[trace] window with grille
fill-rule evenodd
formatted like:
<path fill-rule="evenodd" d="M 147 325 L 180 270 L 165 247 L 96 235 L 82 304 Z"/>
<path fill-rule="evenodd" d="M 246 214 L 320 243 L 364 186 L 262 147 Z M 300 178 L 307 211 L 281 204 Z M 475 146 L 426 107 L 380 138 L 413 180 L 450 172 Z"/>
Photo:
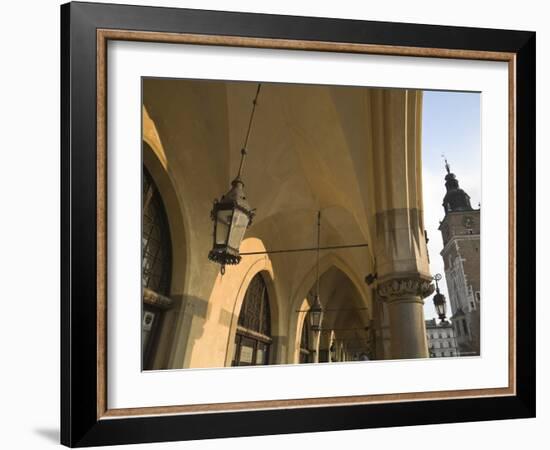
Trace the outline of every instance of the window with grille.
<path fill-rule="evenodd" d="M 269 299 L 266 285 L 261 275 L 257 274 L 251 281 L 244 298 L 238 320 L 237 330 L 235 340 L 235 354 L 232 364 L 236 366 L 259 365 L 264 365 L 269 363 L 269 352 L 272 341 L 271 334 L 271 323 Z"/>
<path fill-rule="evenodd" d="M 143 169 L 143 202 L 142 235 L 142 286 L 165 296 L 169 293 L 169 289 L 171 272 L 171 249 L 170 234 L 164 206 L 159 192 L 151 176 L 145 167 Z"/>
<path fill-rule="evenodd" d="M 163 296 L 168 296 L 170 287 L 172 264 L 172 252 L 170 234 L 166 213 L 159 191 L 153 179 L 147 169 L 143 166 L 142 228 L 142 288 Z M 152 368 L 153 351 L 158 337 L 159 327 L 162 317 L 160 308 L 143 301 L 142 320 L 142 338 L 143 368 L 148 369 Z"/>

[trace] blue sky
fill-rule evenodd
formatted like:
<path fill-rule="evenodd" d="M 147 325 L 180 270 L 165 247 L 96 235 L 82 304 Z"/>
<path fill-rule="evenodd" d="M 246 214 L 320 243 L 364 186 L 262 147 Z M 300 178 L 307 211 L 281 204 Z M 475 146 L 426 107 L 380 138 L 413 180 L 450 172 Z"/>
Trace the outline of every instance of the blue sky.
<path fill-rule="evenodd" d="M 439 222 L 444 216 L 442 201 L 445 194 L 444 177 L 446 173 L 442 156 L 445 155 L 462 188 L 470 195 L 472 207 L 477 208 L 481 198 L 481 162 L 480 105 L 481 97 L 479 93 L 471 93 L 440 91 L 425 91 L 423 99 L 422 150 L 424 213 L 425 224 L 429 239 L 428 248 L 430 256 L 430 267 L 432 274 L 441 273 L 444 277 L 439 284 L 442 293 L 446 296 L 448 316 L 451 315 L 443 264 L 440 252 L 443 247 L 441 234 L 438 229 Z M 425 316 L 427 320 L 436 316 L 431 296 L 425 300 Z"/>

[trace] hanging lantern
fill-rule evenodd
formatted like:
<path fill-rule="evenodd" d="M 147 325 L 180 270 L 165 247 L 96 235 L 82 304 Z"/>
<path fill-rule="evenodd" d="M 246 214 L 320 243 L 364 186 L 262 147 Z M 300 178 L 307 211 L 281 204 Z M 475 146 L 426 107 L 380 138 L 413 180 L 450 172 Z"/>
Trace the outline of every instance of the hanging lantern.
<path fill-rule="evenodd" d="M 434 300 L 433 298 L 435 308 L 438 315 L 441 321 L 444 321 L 446 317 L 446 303 L 445 296 L 438 291 L 437 292 L 434 296 Z"/>
<path fill-rule="evenodd" d="M 240 245 L 246 230 L 250 225 L 255 214 L 248 202 L 244 193 L 244 184 L 241 178 L 243 170 L 253 119 L 261 84 L 259 83 L 254 100 L 244 144 L 241 150 L 241 159 L 237 175 L 231 184 L 231 188 L 219 201 L 215 199 L 210 218 L 214 221 L 213 238 L 213 246 L 208 255 L 209 260 L 219 263 L 222 276 L 225 272 L 225 265 L 231 265 L 238 264 L 241 259 L 239 252 Z"/>
<path fill-rule="evenodd" d="M 336 346 L 334 341 L 333 341 L 330 346 L 330 350 L 329 348 L 330 354 L 331 362 L 335 362 L 336 360 Z"/>
<path fill-rule="evenodd" d="M 320 247 L 320 237 L 321 215 L 320 210 L 317 215 L 317 250 L 316 273 L 316 291 L 314 301 L 310 308 L 309 313 L 310 323 L 311 329 L 315 332 L 321 331 L 321 327 L 323 316 L 323 310 L 322 305 L 320 301 L 320 289 L 319 284 L 320 278 L 319 273 L 320 253 L 319 255 Z"/>
<path fill-rule="evenodd" d="M 439 274 L 437 274 L 433 277 L 436 282 L 436 293 L 433 298 L 434 306 L 439 317 L 442 322 L 446 320 L 446 300 L 444 295 L 440 293 L 438 285 L 438 281 L 443 277 Z"/>
<path fill-rule="evenodd" d="M 314 334 L 314 354 L 313 363 L 319 363 L 319 353 L 320 335 L 324 312 L 320 299 L 320 277 L 319 273 L 320 253 L 321 212 L 319 211 L 317 215 L 317 250 L 316 273 L 316 284 L 315 295 L 313 303 L 310 307 L 308 312 L 308 316 L 310 323 L 310 327 Z"/>
<path fill-rule="evenodd" d="M 309 311 L 308 318 L 309 316 L 311 329 L 314 331 L 320 331 L 324 313 L 320 300 L 319 295 L 316 293 L 314 302 Z"/>
<path fill-rule="evenodd" d="M 211 213 L 211 217 L 214 223 L 213 238 L 213 247 L 208 256 L 210 260 L 220 264 L 222 274 L 225 273 L 225 264 L 238 264 L 241 259 L 239 252 L 239 248 L 245 232 L 250 225 L 254 216 L 254 211 L 249 204 L 244 193 L 244 184 L 238 176 L 232 183 L 232 187 L 219 201 L 215 201 Z"/>

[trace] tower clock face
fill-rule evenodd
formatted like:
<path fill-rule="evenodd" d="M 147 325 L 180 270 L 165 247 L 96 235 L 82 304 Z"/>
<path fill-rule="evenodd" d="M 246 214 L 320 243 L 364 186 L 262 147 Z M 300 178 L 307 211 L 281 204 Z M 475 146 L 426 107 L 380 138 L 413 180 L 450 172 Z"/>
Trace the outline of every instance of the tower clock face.
<path fill-rule="evenodd" d="M 463 219 L 463 224 L 466 228 L 470 228 L 473 226 L 474 222 L 474 221 L 473 217 L 469 216 L 465 216 Z"/>

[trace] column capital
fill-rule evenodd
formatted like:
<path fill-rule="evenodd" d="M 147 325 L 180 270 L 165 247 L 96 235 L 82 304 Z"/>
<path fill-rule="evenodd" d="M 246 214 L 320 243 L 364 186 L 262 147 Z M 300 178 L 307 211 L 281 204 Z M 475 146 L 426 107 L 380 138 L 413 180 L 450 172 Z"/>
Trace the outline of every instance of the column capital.
<path fill-rule="evenodd" d="M 379 282 L 377 290 L 379 295 L 386 301 L 390 302 L 399 300 L 408 297 L 416 297 L 422 299 L 427 297 L 433 293 L 435 288 L 431 281 L 431 278 L 426 277 L 419 274 L 400 274 Z"/>

